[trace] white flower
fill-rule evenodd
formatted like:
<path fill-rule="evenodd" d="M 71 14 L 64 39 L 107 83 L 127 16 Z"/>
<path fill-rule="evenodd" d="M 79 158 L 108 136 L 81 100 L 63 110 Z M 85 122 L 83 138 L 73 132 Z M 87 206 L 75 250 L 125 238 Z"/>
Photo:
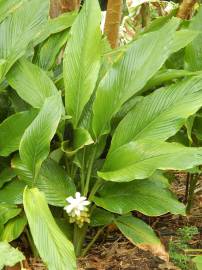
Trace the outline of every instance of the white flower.
<path fill-rule="evenodd" d="M 76 191 L 75 198 L 71 196 L 66 199 L 66 200 L 69 204 L 68 205 L 64 207 L 64 209 L 68 214 L 70 217 L 70 222 L 76 222 L 80 227 L 85 222 L 89 222 L 89 216 L 87 212 L 88 212 L 88 207 L 87 207 L 90 203 L 87 199 L 86 197 L 82 196 L 81 195 L 78 191 L 77 193 Z"/>

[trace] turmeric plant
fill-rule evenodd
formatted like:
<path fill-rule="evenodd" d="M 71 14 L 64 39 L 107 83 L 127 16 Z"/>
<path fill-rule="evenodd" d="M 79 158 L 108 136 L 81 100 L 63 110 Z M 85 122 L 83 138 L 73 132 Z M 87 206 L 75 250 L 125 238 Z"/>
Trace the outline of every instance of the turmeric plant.
<path fill-rule="evenodd" d="M 198 72 L 169 70 L 165 67 L 174 54 L 188 45 L 199 35 L 198 31 L 182 28 L 180 19 L 168 17 L 161 24 L 157 21 L 127 46 L 111 51 L 100 31 L 101 11 L 97 0 L 86 0 L 79 14 L 75 12 L 64 14 L 54 19 L 48 19 L 49 1 L 29 0 L 2 19 L 0 26 L 0 53 L 0 97 L 3 93 L 9 101 L 7 114 L 0 123 L 0 232 L 1 241 L 11 242 L 19 237 L 24 231 L 34 252 L 37 252 L 50 270 L 76 269 L 76 256 L 84 255 L 94 243 L 94 238 L 89 244 L 85 241 L 89 228 L 98 227 L 98 234 L 108 225 L 114 223 L 123 234 L 136 246 L 149 249 L 155 254 L 167 256 L 163 246 L 151 227 L 133 215 L 135 210 L 149 216 L 159 216 L 168 212 L 185 215 L 185 207 L 172 193 L 169 188 L 169 183 L 163 175 L 164 170 L 186 170 L 202 164 L 202 147 L 187 147 L 171 139 L 183 127 L 188 117 L 196 113 L 202 106 L 202 77 Z M 61 65 L 57 61 L 57 56 L 65 46 L 65 51 Z"/>

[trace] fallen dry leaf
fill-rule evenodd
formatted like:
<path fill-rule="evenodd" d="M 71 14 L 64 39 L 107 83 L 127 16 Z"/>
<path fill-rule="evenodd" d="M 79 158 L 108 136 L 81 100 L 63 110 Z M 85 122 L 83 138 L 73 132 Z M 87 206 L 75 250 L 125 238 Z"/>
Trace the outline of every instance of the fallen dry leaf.
<path fill-rule="evenodd" d="M 139 248 L 146 251 L 149 251 L 154 255 L 158 257 L 164 261 L 167 262 L 169 262 L 169 255 L 167 251 L 166 251 L 164 246 L 161 244 L 158 245 L 154 244 L 156 245 L 148 244 L 141 244 L 137 245 L 138 247 Z"/>

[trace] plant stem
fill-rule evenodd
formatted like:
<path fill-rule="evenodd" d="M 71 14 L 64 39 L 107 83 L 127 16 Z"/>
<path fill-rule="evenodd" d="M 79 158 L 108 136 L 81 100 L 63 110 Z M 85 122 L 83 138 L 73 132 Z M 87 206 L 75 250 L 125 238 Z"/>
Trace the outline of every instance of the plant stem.
<path fill-rule="evenodd" d="M 66 169 L 69 175 L 71 172 L 69 164 L 69 161 L 67 155 L 65 155 L 65 163 Z"/>
<path fill-rule="evenodd" d="M 81 254 L 81 256 L 85 256 L 90 249 L 96 241 L 100 235 L 103 231 L 105 227 L 105 226 L 101 228 L 97 231 L 97 232 L 93 238 L 86 247 Z"/>
<path fill-rule="evenodd" d="M 95 157 L 97 149 L 97 147 L 95 146 L 92 153 L 89 163 L 87 174 L 86 179 L 84 190 L 84 196 L 87 196 L 89 190 L 89 186 L 91 177 L 92 170 Z"/>
<path fill-rule="evenodd" d="M 78 258 L 81 254 L 82 246 L 83 246 L 83 242 L 85 238 L 87 231 L 88 225 L 86 224 L 81 228 L 79 228 L 75 223 L 74 228 L 74 239 L 73 243 L 74 241 L 75 253 Z"/>
<path fill-rule="evenodd" d="M 185 194 L 184 203 L 186 204 L 188 201 L 189 190 L 190 182 L 191 175 L 188 171 L 186 179 L 186 187 Z"/>
<path fill-rule="evenodd" d="M 81 172 L 81 188 L 82 194 L 84 192 L 85 180 L 85 158 L 86 148 L 84 148 L 83 153 L 82 161 Z"/>
<path fill-rule="evenodd" d="M 36 247 L 33 240 L 31 235 L 28 229 L 26 227 L 25 229 L 25 233 L 27 237 L 31 250 L 35 258 L 39 257 L 39 255 Z"/>
<path fill-rule="evenodd" d="M 202 249 L 184 249 L 185 252 L 202 252 Z"/>
<path fill-rule="evenodd" d="M 187 214 L 190 214 L 191 208 L 193 204 L 194 197 L 194 193 L 198 179 L 198 176 L 200 175 L 196 174 L 192 174 L 190 178 L 190 182 L 189 191 L 188 201 L 186 209 Z"/>
<path fill-rule="evenodd" d="M 92 201 L 93 198 L 95 194 L 102 184 L 102 183 L 101 179 L 97 179 L 97 180 L 92 189 L 89 195 L 88 200 L 91 201 Z"/>

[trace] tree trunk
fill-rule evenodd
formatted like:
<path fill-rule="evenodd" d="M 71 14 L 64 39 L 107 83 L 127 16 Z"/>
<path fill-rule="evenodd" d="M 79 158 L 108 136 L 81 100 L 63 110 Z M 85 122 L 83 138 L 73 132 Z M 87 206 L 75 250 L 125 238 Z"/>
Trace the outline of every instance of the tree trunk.
<path fill-rule="evenodd" d="M 60 0 L 61 4 L 61 8 L 63 12 L 68 12 L 76 10 L 78 10 L 80 6 L 80 2 L 82 1 L 79 0 Z"/>
<path fill-rule="evenodd" d="M 108 0 L 107 9 L 106 19 L 105 22 L 104 31 L 108 38 L 110 44 L 112 48 L 114 48 L 118 46 L 119 36 L 119 31 L 122 13 L 122 0 Z"/>
<path fill-rule="evenodd" d="M 180 6 L 178 11 L 177 16 L 178 17 L 182 19 L 190 19 L 192 12 L 194 6 L 196 2 L 196 0 L 183 0 Z"/>
<path fill-rule="evenodd" d="M 50 10 L 49 14 L 50 12 L 50 17 L 53 18 L 54 18 L 60 15 L 61 14 L 60 1 L 58 0 L 50 0 Z"/>
<path fill-rule="evenodd" d="M 148 26 L 150 22 L 150 12 L 149 3 L 143 3 L 141 7 L 140 14 L 141 12 L 142 20 L 142 26 L 143 28 Z"/>
<path fill-rule="evenodd" d="M 50 17 L 53 18 L 57 17 L 58 16 L 63 13 L 68 12 L 79 9 L 81 0 L 50 0 Z"/>

